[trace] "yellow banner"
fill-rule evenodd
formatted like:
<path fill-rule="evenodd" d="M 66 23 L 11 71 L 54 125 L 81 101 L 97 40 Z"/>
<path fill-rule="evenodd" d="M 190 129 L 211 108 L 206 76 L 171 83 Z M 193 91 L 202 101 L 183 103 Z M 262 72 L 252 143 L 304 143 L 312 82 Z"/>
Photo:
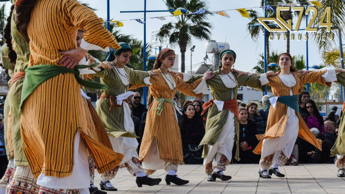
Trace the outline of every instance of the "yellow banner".
<path fill-rule="evenodd" d="M 316 6 L 321 8 L 322 6 L 322 4 L 320 2 L 316 1 L 310 1 L 310 3 L 314 4 Z"/>
<path fill-rule="evenodd" d="M 243 17 L 250 18 L 250 17 L 246 9 L 242 8 L 243 9 L 236 9 L 242 16 Z"/>
<path fill-rule="evenodd" d="M 117 24 L 115 25 L 118 27 L 123 27 L 123 23 L 119 21 L 109 21 Z"/>
<path fill-rule="evenodd" d="M 180 9 L 177 10 L 173 12 L 174 16 L 178 16 L 183 14 L 182 13 Z"/>

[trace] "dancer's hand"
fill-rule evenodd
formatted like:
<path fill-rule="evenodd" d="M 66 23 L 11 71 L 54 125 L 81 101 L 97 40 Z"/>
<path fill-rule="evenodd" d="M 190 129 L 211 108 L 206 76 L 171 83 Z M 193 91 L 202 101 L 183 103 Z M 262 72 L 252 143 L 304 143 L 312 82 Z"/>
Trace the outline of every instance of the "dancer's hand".
<path fill-rule="evenodd" d="M 84 57 L 86 56 L 87 50 L 85 50 L 80 47 L 78 47 L 78 48 L 67 51 L 59 52 L 64 55 L 64 58 L 61 60 L 60 60 L 58 64 L 62 64 L 63 67 L 70 68 L 75 68 L 73 67 L 77 64 L 74 63 L 79 63 L 80 60 Z"/>
<path fill-rule="evenodd" d="M 248 72 L 241 71 L 239 70 L 233 69 L 230 71 L 235 72 L 239 75 L 236 77 L 240 77 L 242 75 L 247 75 L 250 73 Z"/>
<path fill-rule="evenodd" d="M 279 73 L 278 72 L 276 73 L 272 71 L 268 71 L 267 73 L 266 71 L 266 75 L 267 77 L 270 76 L 278 75 Z"/>
<path fill-rule="evenodd" d="M 158 74 L 151 71 L 148 71 L 149 75 L 150 76 L 154 76 L 158 75 Z"/>
<path fill-rule="evenodd" d="M 111 64 L 111 62 L 107 61 L 105 61 L 101 63 L 102 67 L 106 69 L 113 69 L 114 68 Z"/>
<path fill-rule="evenodd" d="M 59 64 L 66 68 L 74 69 L 74 67 L 80 62 L 78 61 L 77 61 L 67 56 L 65 56 L 57 63 Z"/>
<path fill-rule="evenodd" d="M 205 80 L 208 80 L 214 77 L 215 75 L 214 73 L 212 76 L 212 71 L 209 71 L 205 73 L 204 72 L 204 76 Z"/>

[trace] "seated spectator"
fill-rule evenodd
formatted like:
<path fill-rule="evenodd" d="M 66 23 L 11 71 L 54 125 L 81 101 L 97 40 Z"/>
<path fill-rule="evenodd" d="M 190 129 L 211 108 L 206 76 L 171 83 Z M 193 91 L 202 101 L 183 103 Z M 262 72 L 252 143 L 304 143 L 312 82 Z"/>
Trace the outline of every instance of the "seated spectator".
<path fill-rule="evenodd" d="M 314 101 L 312 100 L 308 100 L 305 107 L 306 107 L 307 111 L 303 117 L 304 120 L 307 125 L 310 129 L 312 128 L 316 128 L 323 134 L 325 134 L 325 129 L 324 125 L 323 118 L 319 112 Z"/>
<path fill-rule="evenodd" d="M 267 104 L 266 101 L 270 96 L 269 95 L 265 95 L 264 97 L 263 95 L 261 102 L 263 107 L 264 108 L 260 110 L 257 112 L 261 115 L 260 116 L 263 120 L 264 122 L 265 120 L 265 127 L 267 122 L 269 111 L 269 107 L 266 107 Z"/>
<path fill-rule="evenodd" d="M 312 163 L 315 155 L 315 147 L 311 144 L 304 140 L 300 138 L 298 142 L 299 154 L 299 163 Z M 310 128 L 311 132 L 316 136 L 321 132 L 316 128 Z M 319 137 L 320 139 L 320 136 Z"/>
<path fill-rule="evenodd" d="M 175 94 L 174 99 L 175 106 L 177 107 L 178 111 L 177 110 L 175 111 L 178 119 L 179 121 L 181 116 L 183 116 L 179 113 L 181 112 L 182 114 L 182 110 L 179 106 L 179 98 L 177 94 Z"/>
<path fill-rule="evenodd" d="M 313 163 L 334 163 L 335 156 L 330 156 L 330 151 L 333 146 L 335 142 L 337 137 L 335 133 L 335 124 L 336 123 L 329 120 L 324 122 L 325 129 L 326 133 L 325 134 L 322 138 L 318 138 L 318 136 L 316 136 L 317 138 L 322 140 L 322 151 L 317 149 L 315 150 L 315 154 L 314 158 Z"/>
<path fill-rule="evenodd" d="M 254 102 L 249 102 L 251 103 L 247 104 L 246 108 L 248 112 L 248 119 L 251 121 L 255 122 L 256 124 L 257 133 L 260 134 L 264 134 L 266 129 L 266 124 L 260 116 L 258 112 L 257 111 L 258 105 Z"/>
<path fill-rule="evenodd" d="M 260 159 L 260 156 L 256 155 L 252 152 L 255 147 L 257 146 L 258 142 L 258 141 L 256 137 L 257 132 L 256 128 L 256 124 L 248 119 L 248 113 L 247 109 L 243 108 L 239 108 L 239 117 L 240 125 L 239 132 L 240 138 L 239 142 L 240 146 L 240 161 L 235 160 L 237 159 L 232 160 L 236 163 L 258 163 Z M 233 155 L 234 157 L 236 150 L 236 146 L 234 146 Z"/>
<path fill-rule="evenodd" d="M 205 133 L 205 128 L 204 130 L 203 122 L 201 116 L 195 114 L 195 109 L 192 103 L 189 103 L 184 106 L 183 110 L 183 114 L 179 122 L 179 126 L 180 128 L 183 148 L 184 158 L 184 162 L 187 164 L 202 164 L 203 160 L 201 157 L 202 153 L 202 147 L 198 147 Z"/>
<path fill-rule="evenodd" d="M 335 133 L 335 123 L 330 121 L 326 121 L 324 122 L 325 128 L 325 132 L 326 130 L 325 136 L 325 140 L 329 142 L 333 146 L 335 142 L 337 137 Z"/>
<path fill-rule="evenodd" d="M 201 104 L 201 108 L 204 104 L 204 102 L 203 98 L 198 98 L 195 100 L 198 100 Z"/>
<path fill-rule="evenodd" d="M 333 106 L 331 111 L 327 117 L 326 120 L 330 120 L 334 122 L 336 122 L 336 116 L 335 118 L 337 110 L 337 106 Z"/>

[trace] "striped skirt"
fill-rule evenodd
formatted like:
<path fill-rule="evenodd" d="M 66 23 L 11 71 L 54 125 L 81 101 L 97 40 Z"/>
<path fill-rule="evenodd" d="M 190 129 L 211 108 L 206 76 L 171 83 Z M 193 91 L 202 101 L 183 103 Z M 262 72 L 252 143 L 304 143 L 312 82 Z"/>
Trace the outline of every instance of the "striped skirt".
<path fill-rule="evenodd" d="M 101 173 L 108 171 L 116 167 L 122 161 L 123 155 L 114 152 L 106 146 L 101 143 L 89 135 L 85 110 L 87 109 L 81 100 L 80 86 L 77 82 L 73 74 L 67 73 L 63 73 L 44 82 L 38 87 L 34 91 L 26 100 L 22 106 L 21 125 L 21 129 L 23 141 L 23 150 L 31 168 L 33 174 L 36 179 L 42 173 L 47 176 L 62 177 L 66 177 L 71 175 L 73 170 L 74 146 L 75 138 L 78 131 L 80 131 L 81 137 L 85 143 L 88 150 L 96 165 L 98 171 Z"/>

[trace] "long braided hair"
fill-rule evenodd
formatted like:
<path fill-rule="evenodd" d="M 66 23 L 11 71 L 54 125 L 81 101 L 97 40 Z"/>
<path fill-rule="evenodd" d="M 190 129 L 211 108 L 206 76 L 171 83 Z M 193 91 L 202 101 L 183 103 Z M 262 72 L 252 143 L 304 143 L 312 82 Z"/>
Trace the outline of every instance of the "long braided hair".
<path fill-rule="evenodd" d="M 16 14 L 16 26 L 18 30 L 26 41 L 28 42 L 30 41 L 27 32 L 27 27 L 30 21 L 31 17 L 32 10 L 33 10 L 37 1 L 38 0 L 17 0 L 15 4 Z"/>
<path fill-rule="evenodd" d="M 15 51 L 14 52 L 12 43 L 11 28 L 11 21 L 13 10 L 15 6 L 13 5 L 12 4 L 10 14 L 7 19 L 7 23 L 4 29 L 4 36 L 3 34 L 6 43 L 9 49 L 8 57 L 9 57 L 10 62 L 14 65 L 16 63 L 17 55 Z"/>

